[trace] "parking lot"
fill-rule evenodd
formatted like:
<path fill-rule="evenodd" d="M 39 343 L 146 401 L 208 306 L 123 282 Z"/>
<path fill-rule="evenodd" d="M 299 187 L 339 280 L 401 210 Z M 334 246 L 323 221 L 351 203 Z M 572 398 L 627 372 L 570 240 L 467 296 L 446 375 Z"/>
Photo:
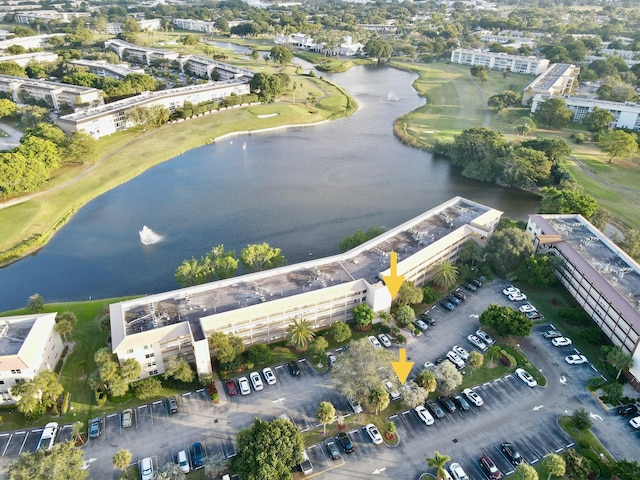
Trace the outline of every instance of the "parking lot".
<path fill-rule="evenodd" d="M 355 452 L 347 455 L 339 445 L 341 459 L 331 460 L 323 443 L 310 446 L 307 451 L 316 473 L 323 479 L 370 478 L 374 474 L 382 478 L 414 479 L 429 469 L 425 461 L 436 450 L 447 455 L 460 464 L 472 478 L 485 478 L 478 462 L 480 456 L 487 454 L 506 475 L 514 469 L 499 448 L 502 442 L 511 442 L 528 462 L 534 465 L 550 453 L 560 452 L 573 445 L 557 424 L 558 417 L 582 406 L 594 414 L 594 431 L 619 458 L 634 458 L 640 434 L 628 425 L 628 419 L 600 409 L 585 389 L 586 381 L 597 374 L 590 364 L 568 365 L 563 358 L 576 352 L 573 347 L 554 347 L 541 334 L 553 326 L 537 325 L 529 338 L 522 339 L 522 348 L 547 378 L 548 386 L 531 388 L 511 374 L 473 388 L 484 400 L 484 406 L 449 413 L 428 427 L 410 409 L 388 418 L 396 424 L 400 441 L 399 446 L 374 445 L 361 428 L 353 429 L 348 434 L 355 447 Z M 286 365 L 272 366 L 277 382 L 245 396 L 238 394 L 231 397 L 220 391 L 221 404 L 213 405 L 204 390 L 179 395 L 179 412 L 171 415 L 165 400 L 151 402 L 133 409 L 132 426 L 123 429 L 120 412 L 102 417 L 102 435 L 89 441 L 84 448 L 90 479 L 116 478 L 111 457 L 121 448 L 130 449 L 134 462 L 151 456 L 156 468 L 176 459 L 179 450 L 189 451 L 194 442 L 201 442 L 205 454 L 230 458 L 237 454 L 235 436 L 239 430 L 250 425 L 256 416 L 269 421 L 285 413 L 302 432 L 321 427 L 315 419 L 316 408 L 321 401 L 329 400 L 340 414 L 353 415 L 346 399 L 337 392 L 331 380 L 331 373 L 319 374 L 304 360 L 299 360 L 300 376 L 292 376 Z M 437 305 L 427 313 L 436 320 L 419 338 L 410 337 L 406 346 L 408 360 L 416 362 L 409 378 L 416 376 L 425 362 L 442 358 L 456 344 L 470 351 L 474 349 L 466 338 L 479 328 L 478 317 L 491 302 L 516 307 L 524 302 L 512 303 L 501 293 L 507 282 L 496 281 L 473 292 L 465 291 L 467 299 L 452 312 Z M 0 434 L 0 455 L 13 458 L 24 451 L 34 451 L 43 431 L 39 429 Z M 71 438 L 71 424 L 61 426 L 57 442 Z M 399 347 L 393 344 L 392 351 L 397 352 Z"/>

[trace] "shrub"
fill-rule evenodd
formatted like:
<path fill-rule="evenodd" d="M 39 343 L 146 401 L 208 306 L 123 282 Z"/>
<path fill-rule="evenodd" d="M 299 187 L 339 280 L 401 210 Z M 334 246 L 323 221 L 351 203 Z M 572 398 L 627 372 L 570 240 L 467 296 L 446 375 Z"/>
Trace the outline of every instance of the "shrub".
<path fill-rule="evenodd" d="M 501 350 L 501 363 L 510 368 L 514 368 L 517 364 L 516 358 L 515 357 L 504 350 Z"/>
<path fill-rule="evenodd" d="M 34 422 L 45 416 L 47 407 L 42 403 L 38 403 L 32 411 L 24 413 L 25 419 L 30 423 Z"/>
<path fill-rule="evenodd" d="M 71 395 L 70 392 L 65 392 L 62 398 L 60 409 L 60 411 L 61 415 L 65 415 L 68 411 L 70 404 L 70 399 Z"/>
<path fill-rule="evenodd" d="M 608 403 L 612 405 L 617 405 L 620 403 L 622 396 L 622 392 L 623 388 L 622 384 L 618 382 L 612 381 L 603 386 L 602 389 L 607 395 L 609 399 Z"/>
<path fill-rule="evenodd" d="M 159 379 L 155 378 L 146 378 L 138 381 L 133 384 L 133 390 L 135 395 L 137 399 L 143 400 L 154 397 L 159 396 L 162 390 L 162 385 Z"/>
<path fill-rule="evenodd" d="M 401 334 L 397 334 L 396 337 L 396 339 L 397 343 L 402 344 L 406 344 L 406 338 L 405 336 Z"/>
<path fill-rule="evenodd" d="M 247 353 L 248 360 L 254 364 L 261 364 L 270 362 L 273 356 L 271 349 L 267 345 L 263 344 L 255 344 L 250 347 Z"/>
<path fill-rule="evenodd" d="M 606 335 L 597 327 L 590 327 L 582 330 L 577 333 L 577 336 L 592 345 L 602 345 L 606 343 L 607 339 Z"/>
<path fill-rule="evenodd" d="M 578 430 L 583 431 L 591 428 L 592 424 L 589 413 L 586 409 L 582 408 L 575 409 L 571 417 L 574 427 Z"/>
<path fill-rule="evenodd" d="M 423 294 L 423 303 L 428 304 L 434 303 L 439 297 L 439 295 L 437 291 L 430 287 L 426 286 L 422 288 Z"/>
<path fill-rule="evenodd" d="M 587 385 L 587 390 L 593 392 L 601 388 L 607 382 L 600 377 L 593 377 L 588 380 Z"/>
<path fill-rule="evenodd" d="M 108 399 L 106 393 L 104 392 L 98 391 L 94 391 L 97 408 L 98 407 L 102 407 L 106 404 Z"/>
<path fill-rule="evenodd" d="M 576 308 L 566 307 L 562 307 L 557 309 L 557 313 L 560 318 L 568 323 L 573 325 L 577 325 L 588 321 L 588 319 L 584 313 L 580 309 Z"/>

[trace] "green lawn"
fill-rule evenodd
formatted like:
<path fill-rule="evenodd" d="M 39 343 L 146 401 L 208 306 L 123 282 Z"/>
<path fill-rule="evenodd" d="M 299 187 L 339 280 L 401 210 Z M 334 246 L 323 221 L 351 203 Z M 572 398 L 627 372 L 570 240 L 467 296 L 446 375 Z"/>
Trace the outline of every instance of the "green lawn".
<path fill-rule="evenodd" d="M 600 478 L 609 479 L 612 475 L 611 468 L 616 465 L 615 459 L 609 454 L 608 450 L 604 447 L 593 433 L 589 430 L 579 431 L 574 427 L 570 416 L 564 416 L 559 419 L 559 424 L 564 431 L 573 439 L 576 444 L 576 448 L 579 453 L 595 462 L 600 469 Z"/>

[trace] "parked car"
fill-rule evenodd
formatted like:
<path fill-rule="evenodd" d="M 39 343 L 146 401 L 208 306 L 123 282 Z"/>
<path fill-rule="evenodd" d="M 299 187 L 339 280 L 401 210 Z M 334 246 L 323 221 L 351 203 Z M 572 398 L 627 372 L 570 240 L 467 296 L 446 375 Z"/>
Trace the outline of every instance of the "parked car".
<path fill-rule="evenodd" d="M 44 449 L 48 451 L 52 448 L 55 441 L 55 438 L 58 432 L 58 422 L 50 422 L 45 425 L 40 438 L 36 450 Z"/>
<path fill-rule="evenodd" d="M 349 454 L 355 451 L 355 448 L 347 433 L 344 432 L 340 432 L 337 437 L 339 442 L 342 446 L 345 453 Z"/>
<path fill-rule="evenodd" d="M 89 426 L 89 437 L 92 438 L 96 438 L 100 436 L 101 435 L 102 425 L 102 419 L 100 418 L 95 418 L 90 421 Z"/>
<path fill-rule="evenodd" d="M 338 448 L 334 440 L 332 439 L 327 439 L 325 442 L 325 447 L 329 456 L 332 460 L 337 460 L 341 458 L 341 456 Z"/>
<path fill-rule="evenodd" d="M 453 295 L 449 295 L 445 297 L 445 301 L 447 301 L 451 303 L 455 306 L 459 306 L 461 304 L 461 300 L 456 297 Z"/>
<path fill-rule="evenodd" d="M 442 409 L 435 401 L 431 400 L 426 400 L 425 405 L 432 413 L 436 418 L 440 419 L 444 417 L 445 415 L 443 410 Z"/>
<path fill-rule="evenodd" d="M 154 472 L 152 459 L 149 457 L 144 457 L 140 462 L 139 466 L 140 476 L 141 480 L 153 480 L 154 476 Z"/>
<path fill-rule="evenodd" d="M 121 422 L 122 428 L 127 428 L 132 426 L 133 413 L 133 409 L 126 409 L 122 411 L 121 418 Z"/>
<path fill-rule="evenodd" d="M 294 376 L 299 376 L 301 373 L 300 369 L 296 361 L 292 360 L 287 364 L 291 375 Z"/>
<path fill-rule="evenodd" d="M 494 345 L 495 341 L 488 333 L 480 329 L 478 329 L 477 331 L 476 329 L 476 334 L 485 344 L 490 345 Z"/>
<path fill-rule="evenodd" d="M 241 377 L 237 380 L 241 395 L 248 395 L 252 392 L 251 391 L 250 385 L 248 379 L 245 377 Z"/>
<path fill-rule="evenodd" d="M 558 347 L 568 346 L 572 345 L 572 341 L 569 338 L 565 337 L 560 337 L 552 339 L 552 342 L 553 346 Z"/>
<path fill-rule="evenodd" d="M 433 424 L 434 423 L 434 419 L 433 417 L 424 406 L 418 406 L 414 408 L 414 410 L 419 419 L 423 422 L 428 426 Z"/>
<path fill-rule="evenodd" d="M 579 364 L 588 363 L 588 361 L 587 356 L 574 354 L 575 355 L 570 355 L 566 357 L 565 356 L 565 361 L 569 364 L 575 365 Z"/>
<path fill-rule="evenodd" d="M 180 469 L 183 473 L 189 473 L 190 469 L 190 467 L 186 452 L 186 451 L 183 450 L 178 452 L 177 458 L 177 462 Z"/>
<path fill-rule="evenodd" d="M 461 358 L 465 361 L 469 358 L 470 355 L 468 351 L 462 347 L 458 346 L 459 345 L 455 345 L 452 347 L 452 351 L 454 352 Z"/>
<path fill-rule="evenodd" d="M 436 365 L 432 362 L 428 361 L 423 365 L 423 369 L 431 371 L 435 369 Z"/>
<path fill-rule="evenodd" d="M 511 301 L 520 301 L 527 300 L 527 296 L 524 294 L 520 292 L 518 293 L 514 293 L 509 295 L 508 298 Z"/>
<path fill-rule="evenodd" d="M 250 376 L 251 383 L 254 389 L 254 390 L 259 391 L 263 389 L 264 387 L 262 380 L 259 373 L 257 372 L 251 372 L 249 376 Z"/>
<path fill-rule="evenodd" d="M 419 319 L 415 319 L 414 322 L 413 322 L 416 327 L 417 328 L 422 331 L 426 331 L 428 329 L 428 325 L 422 320 L 418 318 Z"/>
<path fill-rule="evenodd" d="M 462 394 L 458 393 L 459 394 L 455 394 L 451 397 L 454 402 L 461 410 L 466 411 L 470 409 L 470 406 L 466 399 L 464 398 Z"/>
<path fill-rule="evenodd" d="M 481 280 L 476 278 L 474 278 L 469 281 L 474 285 L 479 288 L 483 285 Z"/>
<path fill-rule="evenodd" d="M 471 389 L 472 388 L 466 388 L 468 389 L 464 389 L 462 393 L 463 393 L 469 402 L 473 403 L 476 407 L 480 407 L 484 404 L 483 400 L 478 393 Z"/>
<path fill-rule="evenodd" d="M 452 295 L 462 301 L 466 300 L 466 294 L 463 292 L 458 288 L 452 292 Z"/>
<path fill-rule="evenodd" d="M 372 346 L 377 349 L 382 348 L 382 346 L 378 340 L 375 336 L 369 336 L 368 339 Z"/>
<path fill-rule="evenodd" d="M 478 287 L 474 284 L 470 282 L 466 282 L 461 285 L 464 287 L 464 288 L 472 292 L 474 292 L 476 291 Z"/>
<path fill-rule="evenodd" d="M 352 397 L 348 397 L 347 399 L 350 406 L 354 413 L 360 413 L 362 412 L 362 408 L 360 404 L 356 398 Z"/>
<path fill-rule="evenodd" d="M 306 454 L 306 450 L 302 450 L 302 461 L 299 466 L 300 466 L 301 471 L 306 475 L 311 474 L 313 471 L 313 467 L 307 453 Z"/>
<path fill-rule="evenodd" d="M 178 412 L 178 402 L 176 397 L 172 396 L 167 398 L 167 402 L 168 410 L 170 414 L 174 414 Z"/>
<path fill-rule="evenodd" d="M 538 311 L 530 311 L 532 312 L 528 312 L 524 313 L 525 317 L 529 318 L 527 319 L 535 320 L 543 317 L 542 316 Z"/>
<path fill-rule="evenodd" d="M 640 416 L 637 416 L 630 420 L 629 423 L 632 427 L 636 429 L 640 429 Z"/>
<path fill-rule="evenodd" d="M 202 444 L 198 442 L 193 443 L 191 448 L 192 464 L 194 469 L 202 467 L 204 462 L 204 452 Z"/>
<path fill-rule="evenodd" d="M 264 377 L 267 384 L 269 385 L 273 385 L 277 383 L 277 379 L 274 372 L 273 371 L 270 367 L 265 367 L 262 371 Z"/>
<path fill-rule="evenodd" d="M 506 296 L 508 296 L 514 294 L 520 293 L 520 289 L 517 288 L 512 285 L 511 285 L 503 289 L 502 293 Z"/>
<path fill-rule="evenodd" d="M 463 369 L 466 365 L 466 364 L 462 358 L 456 353 L 452 351 L 448 351 L 446 356 L 448 360 L 452 362 L 458 369 Z"/>
<path fill-rule="evenodd" d="M 438 398 L 439 402 L 451 413 L 453 413 L 456 411 L 456 407 L 454 403 L 450 397 L 446 396 L 443 395 Z"/>
<path fill-rule="evenodd" d="M 534 312 L 538 310 L 534 307 L 534 306 L 529 303 L 526 304 L 519 307 L 519 311 L 523 313 Z"/>
<path fill-rule="evenodd" d="M 506 442 L 501 444 L 501 449 L 509 461 L 515 466 L 521 465 L 525 462 L 523 458 L 515 447 L 510 443 Z"/>
<path fill-rule="evenodd" d="M 543 333 L 543 337 L 546 339 L 551 339 L 563 337 L 563 335 L 558 331 L 554 330 L 550 330 Z"/>
<path fill-rule="evenodd" d="M 455 308 L 455 306 L 449 302 L 444 300 L 439 302 L 439 305 L 449 311 L 453 311 Z"/>
<path fill-rule="evenodd" d="M 229 396 L 233 396 L 237 394 L 237 389 L 235 381 L 232 379 L 227 379 L 225 382 L 226 391 Z"/>
<path fill-rule="evenodd" d="M 428 325 L 433 326 L 436 324 L 436 320 L 432 317 L 428 316 L 424 313 L 420 315 L 420 319 L 427 323 Z"/>
<path fill-rule="evenodd" d="M 327 354 L 327 360 L 330 367 L 334 366 L 337 360 L 336 356 L 332 353 L 328 353 L 330 354 Z"/>
<path fill-rule="evenodd" d="M 367 424 L 364 428 L 367 434 L 371 440 L 374 444 L 382 444 L 383 442 L 382 436 L 377 428 L 374 424 L 370 423 L 371 424 Z"/>
<path fill-rule="evenodd" d="M 530 387 L 534 387 L 537 386 L 537 381 L 532 377 L 530 373 L 525 370 L 521 368 L 519 368 L 515 370 L 515 372 L 516 376 L 521 379 L 524 383 Z"/>
<path fill-rule="evenodd" d="M 450 472 L 452 476 L 455 480 L 470 480 L 461 466 L 457 463 L 452 463 L 449 467 Z"/>
<path fill-rule="evenodd" d="M 627 404 L 622 406 L 621 406 L 617 409 L 617 413 L 624 416 L 631 415 L 636 415 L 640 412 L 636 404 Z"/>
<path fill-rule="evenodd" d="M 480 457 L 480 464 L 484 470 L 490 480 L 500 480 L 503 476 L 502 472 L 498 469 L 494 462 L 487 455 L 483 455 L 485 456 Z"/>
<path fill-rule="evenodd" d="M 383 333 L 382 333 L 378 335 L 378 339 L 382 346 L 387 348 L 391 347 L 392 344 L 391 341 L 387 335 Z"/>
<path fill-rule="evenodd" d="M 401 394 L 396 385 L 395 385 L 389 380 L 385 380 L 384 383 L 385 387 L 389 393 L 389 397 L 391 401 L 394 401 L 400 399 L 401 395 Z"/>
<path fill-rule="evenodd" d="M 467 336 L 467 338 L 469 342 L 479 350 L 483 352 L 487 351 L 488 349 L 487 345 L 477 336 L 472 334 Z"/>

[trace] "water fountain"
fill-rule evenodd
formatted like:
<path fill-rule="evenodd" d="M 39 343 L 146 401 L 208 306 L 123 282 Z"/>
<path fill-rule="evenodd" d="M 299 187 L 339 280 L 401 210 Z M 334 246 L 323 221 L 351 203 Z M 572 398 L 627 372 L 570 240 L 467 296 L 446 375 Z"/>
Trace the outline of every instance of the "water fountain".
<path fill-rule="evenodd" d="M 143 229 L 139 231 L 140 240 L 143 245 L 151 245 L 162 241 L 164 237 L 158 234 L 144 224 Z"/>
<path fill-rule="evenodd" d="M 394 102 L 396 102 L 400 100 L 400 98 L 392 91 L 390 91 L 387 96 L 387 101 Z"/>

